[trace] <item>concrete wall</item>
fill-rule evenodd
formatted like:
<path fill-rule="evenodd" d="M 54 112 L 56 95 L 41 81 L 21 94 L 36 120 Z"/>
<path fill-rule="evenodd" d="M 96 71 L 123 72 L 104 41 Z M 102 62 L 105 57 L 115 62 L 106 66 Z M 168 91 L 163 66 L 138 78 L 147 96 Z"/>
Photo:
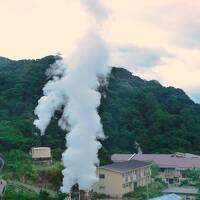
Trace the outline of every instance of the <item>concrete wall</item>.
<path fill-rule="evenodd" d="M 93 187 L 93 191 L 99 193 L 103 193 L 109 195 L 113 197 L 118 198 L 122 196 L 122 174 L 117 172 L 112 171 L 100 168 L 97 169 L 97 175 L 100 177 L 102 177 L 104 174 L 104 178 L 99 178 L 99 180 Z"/>

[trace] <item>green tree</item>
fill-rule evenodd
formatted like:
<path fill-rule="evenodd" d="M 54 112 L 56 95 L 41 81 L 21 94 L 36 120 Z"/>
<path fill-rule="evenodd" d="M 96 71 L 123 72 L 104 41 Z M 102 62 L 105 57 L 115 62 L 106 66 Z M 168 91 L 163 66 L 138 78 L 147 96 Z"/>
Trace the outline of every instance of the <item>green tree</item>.
<path fill-rule="evenodd" d="M 198 189 L 197 200 L 200 200 L 200 171 L 199 169 L 195 169 L 195 168 L 193 169 L 189 169 L 184 171 L 184 175 L 189 178 L 195 182 L 195 187 Z"/>
<path fill-rule="evenodd" d="M 30 177 L 33 176 L 33 169 L 31 159 L 27 154 L 19 150 L 11 150 L 6 156 L 7 159 L 6 170 L 10 172 L 10 175 L 14 178 L 20 179 L 20 181 L 25 182 L 26 178 L 26 177 Z"/>
<path fill-rule="evenodd" d="M 156 178 L 159 174 L 160 173 L 160 169 L 159 165 L 155 164 L 157 163 L 152 163 L 151 168 L 151 174 L 152 178 Z"/>

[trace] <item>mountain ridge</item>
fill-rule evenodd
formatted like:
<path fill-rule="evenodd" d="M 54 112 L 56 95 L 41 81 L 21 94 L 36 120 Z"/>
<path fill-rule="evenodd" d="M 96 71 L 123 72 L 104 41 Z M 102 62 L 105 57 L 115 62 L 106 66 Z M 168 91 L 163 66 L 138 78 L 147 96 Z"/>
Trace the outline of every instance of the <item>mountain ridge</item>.
<path fill-rule="evenodd" d="M 98 110 L 100 115 L 104 130 L 107 139 L 102 141 L 103 147 L 100 153 L 101 160 L 106 160 L 113 153 L 128 153 L 137 152 L 136 143 L 139 143 L 144 153 L 170 153 L 178 151 L 194 153 L 200 154 L 200 105 L 191 100 L 183 90 L 172 87 L 163 87 L 158 81 L 154 80 L 148 81 L 134 75 L 126 69 L 113 67 L 109 78 L 109 82 L 108 86 L 99 89 L 106 94 L 106 98 L 102 97 L 100 106 Z M 0 151 L 4 152 L 8 149 L 18 148 L 28 153 L 29 147 L 42 145 L 51 146 L 54 158 L 59 160 L 65 146 L 65 133 L 57 127 L 57 119 L 61 112 L 56 112 L 56 116 L 52 118 L 51 123 L 47 129 L 47 134 L 41 137 L 37 134 L 39 131 L 33 125 L 33 121 L 36 117 L 33 112 L 38 100 L 42 94 L 42 89 L 48 79 L 45 75 L 47 68 L 55 62 L 56 56 L 47 56 L 41 59 L 30 59 L 9 62 L 5 62 L 5 58 L 0 58 L 0 141 L 2 145 L 0 145 Z"/>

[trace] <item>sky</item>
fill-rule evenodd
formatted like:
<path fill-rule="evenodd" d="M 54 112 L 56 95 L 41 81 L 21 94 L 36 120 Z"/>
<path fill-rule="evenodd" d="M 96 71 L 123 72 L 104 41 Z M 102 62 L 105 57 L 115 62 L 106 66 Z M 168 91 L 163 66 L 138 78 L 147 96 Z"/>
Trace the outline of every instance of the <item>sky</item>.
<path fill-rule="evenodd" d="M 165 86 L 172 86 L 183 89 L 195 102 L 200 102 L 200 0 L 169 0 L 165 1 L 157 0 L 153 0 L 149 1 L 145 0 L 101 0 L 108 13 L 108 17 L 102 25 L 101 34 L 109 46 L 110 50 L 110 65 L 115 66 L 124 67 L 133 72 L 133 74 L 148 80 L 155 79 Z M 77 48 L 78 41 L 82 38 L 89 28 L 91 23 L 94 23 L 86 9 L 79 0 L 0 0 L 0 56 L 8 57 L 12 59 L 39 58 L 51 54 L 60 53 L 67 57 Z"/>

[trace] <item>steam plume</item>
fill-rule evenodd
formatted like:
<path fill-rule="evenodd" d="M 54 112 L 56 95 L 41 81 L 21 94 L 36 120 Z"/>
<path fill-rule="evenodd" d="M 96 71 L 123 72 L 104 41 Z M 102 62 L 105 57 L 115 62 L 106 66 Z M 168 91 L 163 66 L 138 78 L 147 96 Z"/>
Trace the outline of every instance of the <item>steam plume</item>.
<path fill-rule="evenodd" d="M 101 144 L 96 140 L 99 138 L 104 138 L 103 130 L 97 110 L 100 103 L 101 94 L 97 91 L 100 84 L 99 77 L 106 77 L 110 70 L 107 63 L 109 55 L 107 45 L 101 37 L 98 31 L 100 29 L 102 21 L 108 15 L 98 0 L 81 0 L 90 12 L 93 17 L 95 17 L 96 23 L 88 32 L 79 44 L 77 49 L 69 60 L 67 67 L 63 60 L 59 60 L 50 68 L 49 72 L 53 79 L 47 83 L 43 89 L 44 96 L 38 101 L 38 105 L 35 110 L 35 114 L 39 117 L 33 123 L 41 130 L 41 134 L 44 134 L 45 130 L 56 110 L 61 110 L 64 106 L 62 118 L 58 121 L 60 127 L 65 130 L 69 130 L 69 132 L 66 136 L 67 146 L 67 150 L 62 154 L 63 163 L 65 168 L 63 171 L 63 185 L 60 190 L 63 192 L 69 192 L 72 186 L 76 183 L 78 183 L 80 189 L 86 190 L 90 188 L 92 184 L 98 180 L 96 176 L 96 164 L 98 164 L 98 159 L 97 155 L 98 151 L 101 147 Z"/>

